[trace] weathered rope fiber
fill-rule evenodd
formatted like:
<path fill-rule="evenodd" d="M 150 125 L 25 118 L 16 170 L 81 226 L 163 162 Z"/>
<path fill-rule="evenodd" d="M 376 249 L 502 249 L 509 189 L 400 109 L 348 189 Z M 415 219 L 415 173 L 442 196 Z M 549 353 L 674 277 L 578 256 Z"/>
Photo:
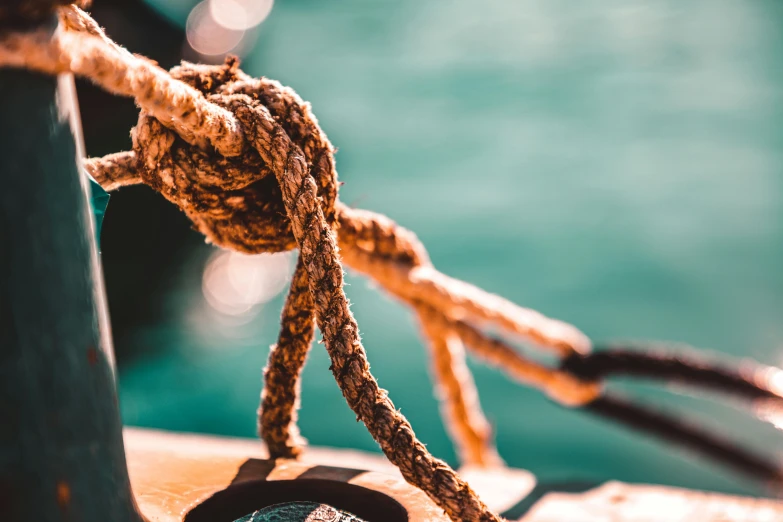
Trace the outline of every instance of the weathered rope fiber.
<path fill-rule="evenodd" d="M 424 250 L 413 234 L 399 227 L 387 218 L 369 212 L 350 209 L 338 203 L 339 238 L 346 261 L 361 270 L 367 271 L 387 288 L 390 292 L 407 301 L 419 299 L 447 310 L 449 314 L 463 316 L 466 309 L 473 312 L 478 319 L 495 320 L 502 325 L 512 323 L 516 332 L 526 332 L 539 342 L 559 344 L 561 350 L 568 346 L 567 336 L 551 335 L 553 331 L 571 333 L 574 328 L 544 318 L 535 312 L 525 310 L 466 284 L 452 284 L 450 279 L 432 269 Z M 91 160 L 87 164 L 88 171 L 104 186 L 112 188 L 141 181 L 138 174 L 129 170 L 136 168 L 137 157 L 136 153 L 124 153 Z M 272 417 L 261 416 L 261 431 L 275 456 L 286 456 L 292 454 L 286 449 L 277 454 L 281 441 L 289 440 L 286 428 L 263 429 Z M 472 458 L 462 451 L 466 463 L 487 465 L 497 461 L 495 449 L 488 446 L 481 450 L 474 444 L 456 439 L 455 443 L 462 447 L 473 446 Z M 191 195 L 194 187 L 188 178 L 166 197 L 178 202 L 176 198 L 207 199 Z M 471 439 L 488 441 L 486 428 L 461 426 L 450 429 L 452 433 L 474 433 Z M 205 74 L 215 74 L 216 68 L 206 68 L 189 65 L 177 69 L 174 74 L 187 76 L 193 80 L 193 71 L 198 70 Z M 480 425 L 487 425 L 479 410 L 455 416 L 451 419 L 473 419 Z M 145 118 L 140 120 L 144 124 L 134 131 L 137 143 L 151 133 L 145 129 L 152 122 Z M 418 266 L 427 268 L 429 272 L 416 280 L 409 277 L 405 271 Z M 576 387 L 586 388 L 587 394 L 583 402 L 595 396 L 596 385 L 590 384 L 584 385 L 572 379 Z M 272 88 L 280 97 L 284 91 L 276 83 L 265 80 L 265 92 Z M 286 229 L 286 223 L 277 223 L 265 236 L 276 236 L 277 231 Z M 238 82 L 226 86 L 236 91 L 250 87 L 248 82 Z M 460 400 L 458 391 L 451 385 L 451 392 L 443 396 Z M 267 372 L 267 384 L 274 375 L 272 359 Z M 248 251 L 259 246 L 242 243 L 238 248 Z M 155 178 L 148 182 L 166 194 Z M 226 241 L 224 232 L 220 228 L 217 241 Z M 544 327 L 549 322 L 556 326 L 547 332 Z M 149 164 L 158 166 L 160 158 L 155 157 Z M 218 227 L 208 224 L 207 235 Z M 443 376 L 440 380 L 455 381 L 451 376 Z M 195 223 L 203 223 L 203 218 L 193 217 Z M 240 233 L 251 227 L 242 223 Z M 265 397 L 268 405 L 272 394 L 267 393 Z M 443 375 L 444 368 L 442 364 L 437 374 Z M 576 341 L 581 341 L 579 335 L 571 335 Z M 525 317 L 525 322 L 513 319 L 518 317 Z M 511 357 L 521 358 L 512 350 Z M 463 378 L 464 385 L 473 380 Z M 542 366 L 537 366 L 543 372 L 549 371 Z M 274 350 L 274 358 L 282 353 Z M 289 401 L 286 407 L 293 407 L 294 403 Z M 330 146 L 326 145 L 320 149 L 330 150 Z M 276 439 L 271 438 L 271 433 L 277 433 Z M 319 150 L 315 146 L 304 150 Z M 292 105 L 300 108 L 301 101 Z M 156 128 L 152 133 L 158 133 L 162 129 Z M 334 168 L 327 162 L 327 170 Z M 211 82 L 213 87 L 220 82 Z M 553 378 L 548 383 L 557 383 Z M 297 135 L 305 134 L 301 129 Z M 531 332 L 542 332 L 532 336 Z M 255 239 L 264 236 L 256 234 Z M 307 121 L 307 117 L 297 121 Z"/>
<path fill-rule="evenodd" d="M 338 205 L 340 244 L 344 261 L 354 269 L 371 277 L 391 293 L 405 301 L 423 302 L 455 319 L 468 319 L 491 324 L 510 333 L 519 335 L 537 345 L 548 349 L 561 357 L 574 352 L 587 353 L 592 348 L 589 339 L 581 332 L 569 324 L 547 318 L 536 311 L 520 307 L 499 296 L 488 293 L 472 285 L 449 277 L 436 270 L 428 260 L 426 252 L 414 233 L 399 226 L 387 217 L 369 211 L 353 209 Z"/>
<path fill-rule="evenodd" d="M 349 208 L 338 201 L 334 150 L 307 105 L 294 91 L 266 78 L 251 78 L 240 71 L 235 60 L 218 67 L 183 64 L 168 73 L 145 59 L 132 55 L 106 37 L 91 17 L 75 7 L 61 9 L 61 25 L 55 30 L 0 34 L 0 65 L 24 67 L 47 73 L 72 72 L 89 78 L 113 93 L 134 97 L 142 110 L 133 133 L 133 150 L 87 161 L 86 168 L 107 190 L 144 182 L 182 209 L 211 243 L 246 253 L 277 252 L 299 248 L 299 259 L 282 316 L 278 343 L 270 353 L 259 415 L 259 430 L 274 457 L 295 457 L 303 444 L 296 425 L 300 373 L 314 335 L 314 319 L 322 331 L 336 381 L 348 403 L 405 479 L 422 489 L 455 520 L 499 520 L 452 469 L 430 455 L 369 372 L 369 364 L 343 289 L 342 262 L 376 280 L 384 289 L 414 309 L 430 347 L 434 375 L 448 429 L 464 463 L 484 466 L 502 463 L 493 445 L 491 429 L 481 410 L 461 345 L 523 383 L 539 388 L 563 405 L 584 407 L 610 417 L 625 406 L 602 398 L 600 379 L 610 366 L 595 364 L 587 337 L 570 325 L 547 318 L 436 271 L 416 236 L 383 216 Z M 567 360 L 559 370 L 529 361 L 504 341 L 488 337 L 481 328 L 488 324 L 523 337 Z M 681 370 L 682 378 L 706 381 Z M 683 434 L 685 442 L 698 440 Z"/>
<path fill-rule="evenodd" d="M 267 445 L 270 455 L 274 458 L 293 458 L 298 456 L 305 441 L 301 436 L 296 422 L 299 403 L 300 375 L 306 361 L 308 351 L 313 341 L 315 327 L 314 306 L 306 270 L 299 258 L 282 314 L 281 328 L 277 344 L 272 347 L 264 377 L 264 385 L 259 413 L 259 433 Z"/>
<path fill-rule="evenodd" d="M 236 156 L 242 151 L 245 141 L 236 118 L 226 109 L 204 101 L 204 97 L 197 90 L 171 78 L 169 74 L 153 63 L 143 58 L 133 55 L 107 38 L 93 20 L 77 7 L 60 8 L 61 23 L 53 33 L 48 27 L 28 32 L 8 32 L 2 36 L 0 47 L 0 65 L 26 68 L 49 74 L 72 73 L 89 78 L 109 92 L 134 98 L 140 106 L 161 121 L 188 136 L 204 136 L 223 156 Z"/>
<path fill-rule="evenodd" d="M 288 250 L 298 245 L 301 260 L 298 281 L 308 280 L 316 318 L 332 362 L 332 370 L 347 402 L 406 479 L 421 488 L 455 520 L 500 520 L 446 464 L 432 457 L 416 438 L 409 424 L 396 409 L 372 376 L 343 288 L 343 276 L 337 252 L 336 238 L 328 218 L 334 211 L 328 188 L 336 196 L 335 172 L 331 160 L 332 150 L 328 142 L 301 144 L 306 153 L 291 140 L 295 129 L 283 129 L 259 99 L 237 91 L 210 92 L 214 77 L 183 69 L 181 78 L 186 81 L 196 78 L 205 81 L 194 86 L 203 88 L 211 103 L 230 112 L 238 123 L 243 139 L 236 158 L 211 153 L 203 140 L 204 128 L 197 132 L 178 124 L 171 125 L 178 131 L 175 135 L 143 109 L 133 135 L 136 167 L 144 181 L 181 206 L 201 229 L 215 242 L 242 250 L 258 252 Z M 312 162 L 320 146 L 328 151 L 328 165 L 306 161 L 305 153 Z M 229 76 L 235 69 L 230 66 L 220 70 Z M 284 222 L 279 211 L 281 204 L 288 218 Z M 199 176 L 200 186 L 188 175 Z M 283 121 L 290 125 L 294 120 L 290 116 Z M 330 175 L 323 181 L 319 175 Z"/>
<path fill-rule="evenodd" d="M 315 182 L 310 175 L 302 151 L 292 143 L 285 131 L 279 128 L 266 108 L 244 94 L 227 95 L 225 104 L 238 118 L 247 137 L 263 161 L 274 173 L 280 188 L 293 234 L 299 247 L 303 265 L 306 269 L 314 301 L 317 323 L 323 333 L 327 350 L 332 360 L 332 371 L 349 405 L 364 423 L 391 462 L 397 465 L 406 479 L 422 489 L 445 509 L 452 518 L 460 520 L 498 520 L 469 487 L 444 463 L 433 458 L 416 438 L 410 425 L 397 410 L 369 372 L 369 364 L 359 338 L 358 329 L 343 291 L 343 276 L 337 252 L 336 238 L 322 211 Z"/>
<path fill-rule="evenodd" d="M 345 261 L 361 271 L 368 272 L 391 292 L 407 302 L 428 303 L 454 316 L 472 315 L 475 319 L 493 321 L 544 345 L 550 345 L 559 352 L 569 352 L 587 345 L 583 336 L 568 325 L 547 319 L 535 312 L 523 309 L 469 285 L 451 280 L 433 269 L 423 248 L 413 234 L 399 227 L 387 218 L 369 212 L 350 209 L 338 203 L 339 238 Z M 319 129 L 307 106 L 292 92 L 267 79 L 249 80 L 229 64 L 224 68 L 186 65 L 171 72 L 174 76 L 219 92 L 249 92 L 284 116 L 280 119 L 286 131 L 300 139 L 309 138 L 309 145 L 303 148 L 319 179 L 335 179 L 330 145 Z M 259 239 L 279 238 L 279 232 L 287 229 L 287 223 L 279 220 L 248 237 L 248 232 L 253 226 L 243 217 L 239 228 L 236 223 L 243 201 L 236 197 L 236 206 L 225 213 L 233 218 L 229 221 L 212 219 L 213 215 L 223 218 L 214 208 L 222 203 L 215 193 L 194 194 L 194 181 L 186 169 L 197 161 L 201 173 L 207 170 L 199 155 L 178 153 L 186 158 L 174 179 L 173 189 L 161 184 L 158 177 L 144 180 L 183 208 L 205 234 L 219 244 L 248 252 L 262 251 Z M 472 388 L 472 379 L 456 359 L 452 363 L 461 367 L 447 374 L 442 358 L 436 358 L 435 376 L 443 393 L 445 411 L 454 411 L 455 404 L 461 404 L 462 413 L 449 415 L 451 429 L 465 463 L 485 465 L 499 462 L 494 449 L 489 443 L 488 425 L 474 399 L 465 403 L 463 395 L 475 395 L 475 391 L 457 390 L 455 383 Z M 88 169 L 99 182 L 111 188 L 139 181 L 138 174 L 129 173 L 137 161 L 137 153 L 126 153 L 89 161 Z M 293 454 L 280 442 L 290 439 L 285 428 L 263 428 L 272 418 L 261 415 L 261 431 L 275 456 L 287 456 Z M 142 118 L 133 135 L 143 157 L 149 147 L 159 152 L 164 146 L 147 144 L 150 135 L 159 136 L 163 129 L 160 125 L 149 130 L 154 120 Z M 571 379 L 572 388 L 582 388 L 580 404 L 595 397 L 598 387 Z M 279 215 L 278 209 L 251 212 L 253 218 Z M 551 387 L 568 379 L 540 379 Z M 153 168 L 161 164 L 161 156 L 156 156 L 147 162 Z M 293 246 L 292 242 L 271 245 L 276 249 L 285 249 Z M 266 382 L 275 376 L 271 359 Z M 212 213 L 208 219 L 198 212 L 202 207 Z M 243 179 L 243 174 L 232 172 L 234 181 Z M 409 270 L 418 269 L 418 276 L 411 277 Z M 266 392 L 265 400 L 269 406 L 272 395 Z M 294 408 L 294 402 L 285 402 L 285 408 Z M 436 350 L 442 343 L 434 342 L 430 345 Z M 466 409 L 470 403 L 476 405 L 469 413 Z M 235 201 L 229 194 L 222 201 Z M 223 160 L 223 169 L 233 168 Z M 221 178 L 216 174 L 213 183 L 219 183 Z M 265 186 L 267 192 L 274 190 L 274 186 Z M 549 389 L 551 396 L 559 396 L 557 392 Z M 331 192 L 327 197 L 331 202 L 335 196 Z M 282 352 L 275 351 L 272 356 L 281 356 Z M 549 370 L 537 365 L 543 373 Z M 521 356 L 512 351 L 512 358 Z M 255 243 L 247 243 L 250 236 Z"/>
<path fill-rule="evenodd" d="M 481 408 L 477 390 L 471 373 L 466 364 L 464 347 L 460 338 L 452 328 L 452 321 L 438 312 L 424 305 L 417 305 L 416 308 L 421 330 L 429 347 L 432 373 L 436 392 L 441 404 L 441 410 L 445 425 L 455 445 L 460 462 L 466 466 L 490 467 L 502 465 L 502 461 L 494 445 L 492 429 Z"/>

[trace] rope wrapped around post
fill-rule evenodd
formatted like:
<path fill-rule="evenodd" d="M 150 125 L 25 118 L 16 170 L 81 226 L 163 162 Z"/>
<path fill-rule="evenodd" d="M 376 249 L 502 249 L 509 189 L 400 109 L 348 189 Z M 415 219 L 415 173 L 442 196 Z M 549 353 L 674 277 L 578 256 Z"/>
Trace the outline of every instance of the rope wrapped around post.
<path fill-rule="evenodd" d="M 305 102 L 292 90 L 266 78 L 251 78 L 240 71 L 234 59 L 221 66 L 182 65 L 167 73 L 149 61 L 132 55 L 107 38 L 87 14 L 75 7 L 61 8 L 61 25 L 54 34 L 40 32 L 0 34 L 0 66 L 24 67 L 48 73 L 70 71 L 89 78 L 111 92 L 134 97 L 142 110 L 133 133 L 133 150 L 87 161 L 86 168 L 106 190 L 144 182 L 182 209 L 212 244 L 246 253 L 279 252 L 299 248 L 299 258 L 282 316 L 278 343 L 270 353 L 258 427 L 273 457 L 296 457 L 303 443 L 296 426 L 299 377 L 314 335 L 314 320 L 322 331 L 332 364 L 331 369 L 346 401 L 405 478 L 425 492 L 455 520 L 499 520 L 449 466 L 431 456 L 373 376 L 343 289 L 342 262 L 376 280 L 384 289 L 414 309 L 429 343 L 444 416 L 463 463 L 486 466 L 501 464 L 460 345 L 524 383 L 538 388 L 563 405 L 574 406 L 600 405 L 602 372 L 589 370 L 591 342 L 579 330 L 437 272 L 417 237 L 384 216 L 347 207 L 338 200 L 334 150 Z M 555 369 L 528 360 L 504 341 L 489 337 L 481 328 L 487 324 L 524 337 L 568 362 Z"/>

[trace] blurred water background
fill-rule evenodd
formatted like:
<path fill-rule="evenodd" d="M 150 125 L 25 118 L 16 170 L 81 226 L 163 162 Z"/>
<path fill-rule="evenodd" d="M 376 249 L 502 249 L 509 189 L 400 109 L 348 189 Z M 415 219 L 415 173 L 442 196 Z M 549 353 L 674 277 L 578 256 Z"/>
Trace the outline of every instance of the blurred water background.
<path fill-rule="evenodd" d="M 777 0 L 616 0 L 576 2 L 567 0 L 393 0 L 278 0 L 260 26 L 227 36 L 244 56 L 243 69 L 293 86 L 312 106 L 338 152 L 337 160 L 344 202 L 386 214 L 419 234 L 440 270 L 582 328 L 593 339 L 667 339 L 714 350 L 733 360 L 746 356 L 776 366 L 783 361 L 783 4 Z M 104 263 L 120 361 L 121 404 L 125 423 L 166 429 L 254 437 L 262 368 L 278 330 L 279 313 L 292 258 L 286 255 L 256 260 L 219 253 L 190 231 L 184 219 L 142 187 L 112 195 L 103 235 Z M 496 429 L 499 451 L 509 464 L 531 470 L 543 481 L 593 482 L 610 479 L 668 484 L 743 493 L 762 493 L 758 485 L 670 447 L 559 406 L 484 366 L 472 364 L 484 409 Z M 429 377 L 427 357 L 409 311 L 350 273 L 347 288 L 375 374 L 432 452 L 454 464 L 455 455 L 441 424 Z M 332 378 L 324 347 L 315 343 L 303 377 L 300 428 L 313 445 L 379 450 L 344 402 Z M 195 0 L 149 0 L 147 17 L 160 16 L 148 38 L 131 38 L 132 24 L 96 0 L 96 17 L 122 42 L 171 66 L 180 57 L 220 61 L 220 56 L 198 55 L 198 40 L 185 41 L 184 29 Z M 620 387 L 779 457 L 783 434 L 739 411 L 697 398 L 621 382 Z M 170 53 L 163 58 L 150 43 L 165 32 Z M 88 143 L 103 130 L 84 117 Z M 152 221 L 143 227 L 135 217 L 141 207 Z"/>

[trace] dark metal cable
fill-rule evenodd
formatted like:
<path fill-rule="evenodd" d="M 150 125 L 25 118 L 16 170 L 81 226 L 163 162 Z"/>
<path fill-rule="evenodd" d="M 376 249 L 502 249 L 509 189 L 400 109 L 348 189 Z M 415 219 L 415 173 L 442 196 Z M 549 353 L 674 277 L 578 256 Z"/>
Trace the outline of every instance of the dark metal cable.
<path fill-rule="evenodd" d="M 660 350 L 643 352 L 620 347 L 612 347 L 587 354 L 574 354 L 565 359 L 561 365 L 561 369 L 581 379 L 589 381 L 599 381 L 612 376 L 629 376 L 673 382 L 691 387 L 701 387 L 749 400 L 768 399 L 782 400 L 783 397 L 770 386 L 768 373 L 764 367 L 735 369 L 717 365 L 692 354 L 674 353 Z"/>
<path fill-rule="evenodd" d="M 772 484 L 779 488 L 783 482 L 783 469 L 772 458 L 765 458 L 741 447 L 732 441 L 727 440 L 685 420 L 633 402 L 614 394 L 606 394 L 580 409 L 621 424 L 634 430 L 667 441 L 711 459 L 735 470 L 753 479 Z"/>

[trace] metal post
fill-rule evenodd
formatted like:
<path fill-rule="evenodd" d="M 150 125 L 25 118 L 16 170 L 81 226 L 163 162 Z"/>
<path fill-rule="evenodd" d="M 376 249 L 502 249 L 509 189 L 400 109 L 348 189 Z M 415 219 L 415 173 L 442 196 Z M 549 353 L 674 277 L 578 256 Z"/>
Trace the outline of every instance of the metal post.
<path fill-rule="evenodd" d="M 72 76 L 65 75 L 55 78 L 20 70 L 0 69 L 0 518 L 5 522 L 37 521 L 56 522 L 141 522 L 132 496 L 124 453 L 114 371 L 113 352 L 100 267 L 94 237 L 94 225 L 88 204 L 87 181 L 80 166 L 83 150 Z"/>

